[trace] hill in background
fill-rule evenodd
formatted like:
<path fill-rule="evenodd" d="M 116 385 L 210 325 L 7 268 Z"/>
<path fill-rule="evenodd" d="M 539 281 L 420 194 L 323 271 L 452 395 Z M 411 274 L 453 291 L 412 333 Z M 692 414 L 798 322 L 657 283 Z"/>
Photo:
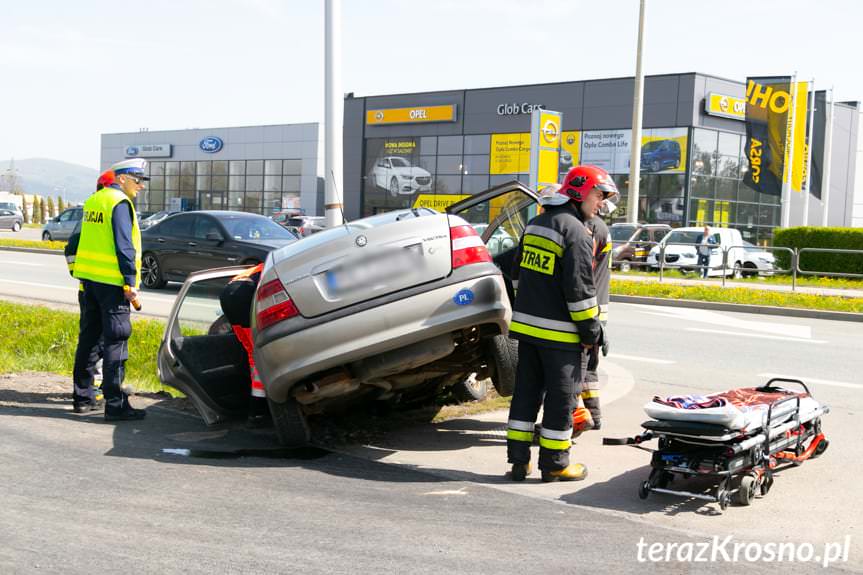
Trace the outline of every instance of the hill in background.
<path fill-rule="evenodd" d="M 30 194 L 37 194 L 45 197 L 50 196 L 55 198 L 59 195 L 63 195 L 64 199 L 72 203 L 82 203 L 95 189 L 96 181 L 98 177 L 98 170 L 84 166 L 46 158 L 33 158 L 29 159 L 15 159 L 14 164 L 23 192 Z M 11 160 L 0 161 L 0 174 L 4 173 L 10 168 Z"/>

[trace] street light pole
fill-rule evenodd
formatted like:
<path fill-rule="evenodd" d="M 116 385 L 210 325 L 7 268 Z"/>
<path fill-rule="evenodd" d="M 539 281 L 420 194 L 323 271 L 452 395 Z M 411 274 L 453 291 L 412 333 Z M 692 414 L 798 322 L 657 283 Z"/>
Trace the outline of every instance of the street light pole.
<path fill-rule="evenodd" d="M 342 181 L 342 141 L 343 109 L 344 103 L 341 85 L 341 0 L 325 0 L 325 183 L 325 210 L 326 222 L 329 227 L 340 225 L 343 220 L 342 214 L 343 206 L 339 186 Z"/>
<path fill-rule="evenodd" d="M 631 152 L 627 212 L 627 220 L 631 223 L 638 223 L 638 216 L 640 177 L 642 126 L 643 76 L 642 59 L 643 48 L 645 11 L 646 0 L 640 0 L 636 71 L 634 87 L 631 145 Z"/>

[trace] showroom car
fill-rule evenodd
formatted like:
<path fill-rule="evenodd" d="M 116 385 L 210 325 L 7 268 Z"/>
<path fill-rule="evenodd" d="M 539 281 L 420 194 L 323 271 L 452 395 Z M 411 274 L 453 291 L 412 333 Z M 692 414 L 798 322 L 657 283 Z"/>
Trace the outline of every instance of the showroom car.
<path fill-rule="evenodd" d="M 189 274 L 202 270 L 239 265 L 254 265 L 264 261 L 270 252 L 296 241 L 297 237 L 289 231 L 266 217 L 251 213 L 227 211 L 192 211 L 174 214 L 142 232 L 142 251 L 141 280 L 144 287 L 151 289 L 161 288 L 169 281 L 184 281 Z"/>
<path fill-rule="evenodd" d="M 641 163 L 643 171 L 655 172 L 659 172 L 666 169 L 676 169 L 680 167 L 681 157 L 681 149 L 678 141 L 666 139 L 649 141 L 643 145 L 641 149 Z"/>
<path fill-rule="evenodd" d="M 493 259 L 484 243 L 502 227 L 509 236 L 518 238 L 536 207 L 536 195 L 522 184 L 513 181 L 471 197 L 441 213 L 425 208 L 388 212 L 330 228 L 275 251 L 267 256 L 251 313 L 256 366 L 264 383 L 278 438 L 285 445 L 301 444 L 309 440 L 308 414 L 337 413 L 362 400 L 407 405 L 428 400 L 462 383 L 490 378 L 499 395 L 512 395 L 518 353 L 507 335 L 511 312 L 511 287 L 499 268 L 509 269 L 514 247 Z M 159 353 L 159 374 L 163 383 L 186 392 L 208 424 L 243 415 L 248 403 L 249 388 L 248 363 L 234 333 L 211 328 L 222 318 L 217 294 L 241 267 L 195 273 L 184 282 L 168 321 Z M 489 223 L 480 237 L 472 225 Z"/>
<path fill-rule="evenodd" d="M 418 166 L 412 166 L 406 158 L 395 156 L 388 156 L 377 160 L 369 175 L 372 185 L 388 190 L 391 196 L 396 197 L 401 194 L 411 195 L 417 193 L 431 191 L 432 178 L 430 172 Z"/>

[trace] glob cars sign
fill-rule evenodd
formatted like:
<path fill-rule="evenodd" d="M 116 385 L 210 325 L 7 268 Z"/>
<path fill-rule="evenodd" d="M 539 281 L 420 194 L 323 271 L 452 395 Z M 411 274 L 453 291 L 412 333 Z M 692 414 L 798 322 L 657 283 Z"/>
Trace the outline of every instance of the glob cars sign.
<path fill-rule="evenodd" d="M 497 115 L 504 116 L 530 114 L 535 110 L 541 109 L 545 109 L 545 104 L 534 104 L 525 102 L 523 103 L 514 102 L 512 103 L 503 103 L 498 105 L 496 109 Z"/>
<path fill-rule="evenodd" d="M 220 151 L 223 147 L 223 142 L 220 138 L 216 137 L 208 137 L 201 140 L 199 144 L 199 148 L 204 152 L 209 153 L 216 153 Z"/>

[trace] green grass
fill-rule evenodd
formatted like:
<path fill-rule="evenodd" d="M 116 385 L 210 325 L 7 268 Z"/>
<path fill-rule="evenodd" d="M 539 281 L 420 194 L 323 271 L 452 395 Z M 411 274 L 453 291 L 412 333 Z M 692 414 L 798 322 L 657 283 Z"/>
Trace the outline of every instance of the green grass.
<path fill-rule="evenodd" d="M 23 224 L 23 227 L 27 229 L 40 229 L 42 228 L 44 224 L 36 223 L 25 223 L 27 224 Z"/>
<path fill-rule="evenodd" d="M 63 250 L 67 242 L 63 241 L 50 241 L 28 240 L 6 239 L 0 239 L 0 247 L 17 247 L 30 248 Z"/>
<path fill-rule="evenodd" d="M 0 373 L 27 371 L 53 372 L 70 377 L 70 385 L 78 332 L 78 314 L 64 311 L 0 301 L 0 324 L 3 328 L 0 332 Z M 133 332 L 129 344 L 129 359 L 126 364 L 126 383 L 132 384 L 137 390 L 154 392 L 164 390 L 176 394 L 175 390 L 162 386 L 157 377 L 156 364 L 157 352 L 164 330 L 164 324 L 155 320 L 133 321 Z"/>
<path fill-rule="evenodd" d="M 610 294 L 626 295 L 744 304 L 859 313 L 863 313 L 863 298 L 856 298 L 772 291 L 732 287 L 668 284 L 653 282 L 642 282 L 613 279 L 611 283 Z"/>
<path fill-rule="evenodd" d="M 863 279 L 859 279 L 836 277 L 797 275 L 797 286 L 830 288 L 835 289 L 858 289 L 863 290 Z M 759 285 L 792 285 L 792 277 L 786 273 L 778 275 L 745 277 L 735 280 L 729 278 L 725 281 L 744 282 Z M 663 271 L 663 278 L 678 279 L 685 279 L 716 282 L 720 285 L 722 281 L 720 277 L 711 277 L 706 280 L 702 280 L 696 272 L 685 274 L 676 269 L 667 269 Z M 638 276 L 654 278 L 658 278 L 658 272 L 652 272 L 645 269 L 634 269 L 629 272 L 614 271 L 614 275 L 631 276 Z"/>

